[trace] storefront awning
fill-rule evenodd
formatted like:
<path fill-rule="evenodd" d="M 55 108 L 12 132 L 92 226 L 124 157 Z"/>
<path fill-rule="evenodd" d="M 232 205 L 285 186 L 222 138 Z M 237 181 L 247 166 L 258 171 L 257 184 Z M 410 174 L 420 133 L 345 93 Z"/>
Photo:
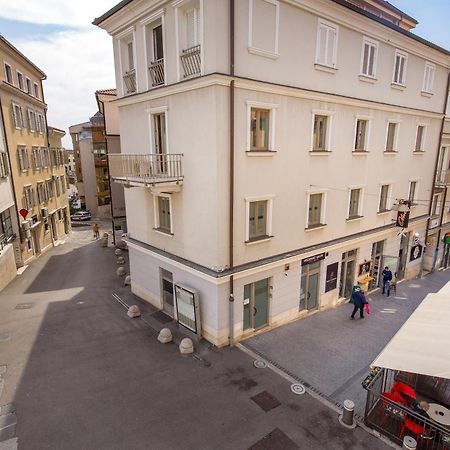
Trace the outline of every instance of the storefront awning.
<path fill-rule="evenodd" d="M 402 327 L 373 362 L 373 366 L 450 379 L 450 335 L 449 331 L 450 317 L 450 282 L 439 293 L 429 294 L 422 302 Z"/>

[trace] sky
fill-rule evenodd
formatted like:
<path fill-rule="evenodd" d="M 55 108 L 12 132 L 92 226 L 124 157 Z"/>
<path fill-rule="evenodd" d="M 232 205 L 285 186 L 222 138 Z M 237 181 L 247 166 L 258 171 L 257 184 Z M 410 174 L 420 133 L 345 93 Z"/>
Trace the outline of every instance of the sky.
<path fill-rule="evenodd" d="M 115 87 L 112 47 L 111 37 L 104 31 L 92 25 L 92 21 L 115 5 L 120 0 L 0 0 L 0 33 L 47 74 L 47 79 L 44 83 L 45 99 L 48 105 L 48 119 L 49 125 L 64 129 L 67 134 L 63 141 L 65 148 L 73 148 L 68 130 L 69 126 L 86 121 L 97 111 L 97 107 L 94 94 L 96 90 Z M 450 28 L 447 21 L 450 16 L 450 0 L 391 0 L 392 4 L 418 20 L 419 24 L 414 32 L 420 36 L 450 50 Z"/>

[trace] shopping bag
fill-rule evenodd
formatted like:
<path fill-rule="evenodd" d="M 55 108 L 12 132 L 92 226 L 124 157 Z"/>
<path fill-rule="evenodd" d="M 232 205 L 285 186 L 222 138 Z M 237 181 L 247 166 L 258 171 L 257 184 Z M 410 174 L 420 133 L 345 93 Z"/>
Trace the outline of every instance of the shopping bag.
<path fill-rule="evenodd" d="M 367 303 L 365 305 L 365 310 L 368 315 L 370 315 L 370 305 L 371 304 Z"/>

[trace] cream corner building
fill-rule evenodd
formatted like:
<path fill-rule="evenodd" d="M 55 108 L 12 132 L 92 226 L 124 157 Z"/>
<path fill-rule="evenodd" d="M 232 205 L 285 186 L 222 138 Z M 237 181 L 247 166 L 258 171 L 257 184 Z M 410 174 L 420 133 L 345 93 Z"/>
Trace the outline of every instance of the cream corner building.
<path fill-rule="evenodd" d="M 113 37 L 120 126 L 121 155 L 110 155 L 111 177 L 128 187 L 125 192 L 132 291 L 190 328 L 201 328 L 202 336 L 219 346 L 344 302 L 358 279 L 371 275 L 370 289 L 378 286 L 383 265 L 388 265 L 399 279 L 416 277 L 420 271 L 442 123 L 450 61 L 450 53 L 408 32 L 417 22 L 383 1 L 294 0 L 181 0 L 176 1 L 126 0 L 94 21 Z M 401 234 L 395 223 L 395 207 L 402 199 L 411 202 L 410 221 Z M 198 302 L 199 315 L 193 316 L 192 303 Z M 186 291 L 195 294 L 186 300 Z"/>

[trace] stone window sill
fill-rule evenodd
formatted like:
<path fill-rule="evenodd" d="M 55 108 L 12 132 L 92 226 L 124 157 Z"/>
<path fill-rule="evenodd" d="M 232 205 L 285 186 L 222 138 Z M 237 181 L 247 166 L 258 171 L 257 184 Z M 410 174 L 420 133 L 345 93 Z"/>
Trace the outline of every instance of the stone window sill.
<path fill-rule="evenodd" d="M 245 242 L 246 245 L 251 245 L 255 244 L 269 241 L 274 237 L 273 235 L 269 236 L 270 235 L 266 235 L 258 237 L 252 238 L 251 238 L 246 241 Z"/>
<path fill-rule="evenodd" d="M 380 215 L 385 214 L 391 212 L 391 209 L 386 209 L 382 210 L 379 210 L 377 213 L 377 215 Z"/>
<path fill-rule="evenodd" d="M 312 150 L 308 153 L 311 155 L 322 156 L 326 156 L 332 153 L 331 151 L 327 150 Z"/>
<path fill-rule="evenodd" d="M 255 157 L 260 156 L 266 157 L 267 156 L 274 156 L 277 152 L 273 150 L 248 150 L 250 151 L 246 151 L 247 156 Z"/>
<path fill-rule="evenodd" d="M 369 154 L 370 152 L 366 150 L 353 150 L 352 153 L 353 155 L 358 156 L 364 156 Z"/>
<path fill-rule="evenodd" d="M 274 59 L 274 60 L 279 58 L 279 54 L 277 53 L 261 49 L 251 46 L 248 47 L 248 52 L 256 55 L 265 57 L 270 59 Z"/>
<path fill-rule="evenodd" d="M 355 216 L 351 216 L 346 219 L 347 224 L 349 222 L 350 222 L 359 220 L 363 218 L 363 216 L 359 215 Z"/>
<path fill-rule="evenodd" d="M 385 150 L 384 153 L 386 155 L 394 155 L 398 154 L 398 151 L 394 150 Z"/>
<path fill-rule="evenodd" d="M 421 91 L 421 95 L 425 97 L 430 98 L 435 94 L 431 93 L 433 92 Z"/>
<path fill-rule="evenodd" d="M 374 77 L 373 77 L 366 75 L 360 74 L 358 77 L 360 81 L 361 81 L 373 84 L 377 82 L 377 79 Z"/>
<path fill-rule="evenodd" d="M 305 231 L 312 231 L 322 229 L 327 226 L 326 225 L 326 224 L 319 223 L 321 224 L 311 225 L 305 228 Z"/>
<path fill-rule="evenodd" d="M 159 234 L 170 237 L 173 237 L 174 235 L 173 233 L 168 231 L 161 228 L 153 228 L 154 231 Z"/>
<path fill-rule="evenodd" d="M 338 69 L 334 67 L 329 66 L 317 63 L 315 63 L 314 66 L 316 70 L 318 70 L 329 73 L 334 74 L 338 71 Z"/>
<path fill-rule="evenodd" d="M 396 89 L 402 91 L 406 89 L 406 85 L 398 83 L 393 83 L 395 82 L 391 83 L 391 88 Z"/>
<path fill-rule="evenodd" d="M 413 153 L 415 155 L 420 155 L 425 153 L 425 151 L 423 150 L 414 150 Z"/>

